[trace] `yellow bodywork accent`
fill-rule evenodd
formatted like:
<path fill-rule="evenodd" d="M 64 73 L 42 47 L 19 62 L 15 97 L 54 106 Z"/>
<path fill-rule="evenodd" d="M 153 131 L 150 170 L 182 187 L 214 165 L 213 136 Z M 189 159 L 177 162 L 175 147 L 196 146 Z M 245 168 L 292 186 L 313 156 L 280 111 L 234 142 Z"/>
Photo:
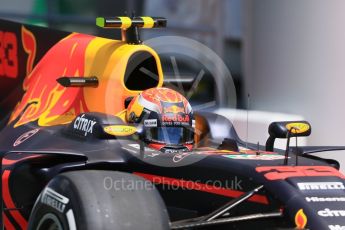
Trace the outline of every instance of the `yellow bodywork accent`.
<path fill-rule="evenodd" d="M 153 28 L 154 26 L 154 21 L 152 17 L 141 17 L 142 21 L 143 19 L 144 24 L 142 28 Z"/>
<path fill-rule="evenodd" d="M 132 20 L 128 17 L 119 17 L 119 18 L 121 21 L 122 22 L 121 29 L 126 29 L 130 28 L 132 24 Z"/>
<path fill-rule="evenodd" d="M 157 67 L 158 82 L 157 87 L 161 87 L 163 83 L 163 74 L 160 59 L 157 53 L 151 48 L 142 44 L 132 45 L 122 41 L 90 36 L 82 36 L 75 33 L 63 39 L 49 50 L 46 55 L 41 60 L 40 68 L 34 68 L 30 74 L 26 78 L 23 87 L 27 92 L 12 114 L 10 120 L 11 123 L 20 116 L 20 120 L 13 126 L 16 127 L 37 120 L 39 126 L 50 126 L 69 123 L 79 114 L 83 112 L 98 112 L 113 115 L 115 115 L 125 110 L 125 98 L 137 96 L 141 91 L 127 89 L 124 82 L 125 75 L 129 60 L 136 52 L 148 52 L 155 60 Z M 91 87 L 76 88 L 70 87 L 66 88 L 58 84 L 55 79 L 65 75 L 70 76 L 83 76 L 87 77 L 94 76 L 98 78 L 99 85 L 95 88 Z M 57 68 L 52 77 L 41 71 L 50 66 L 41 64 L 49 61 L 54 55 L 58 57 L 63 53 L 64 63 L 56 62 Z M 25 105 L 35 101 L 26 110 Z M 121 119 L 125 120 L 125 112 Z M 140 110 L 136 107 L 136 114 Z M 128 26 L 127 22 L 123 23 Z"/>
<path fill-rule="evenodd" d="M 303 133 L 307 132 L 310 128 L 310 126 L 308 124 L 304 123 L 288 123 L 286 126 L 287 129 L 292 131 L 290 132 L 296 134 Z"/>
<path fill-rule="evenodd" d="M 127 114 L 127 110 L 125 108 L 124 110 L 120 112 L 117 114 L 115 115 L 118 117 L 123 121 L 126 123 L 127 123 L 126 114 Z"/>
<path fill-rule="evenodd" d="M 124 80 L 125 74 L 129 59 L 134 53 L 141 51 L 149 52 L 154 58 L 157 64 L 158 76 L 159 79 L 157 87 L 161 87 L 163 84 L 163 74 L 160 59 L 157 53 L 151 48 L 145 45 L 135 45 L 127 44 L 121 41 L 117 41 L 96 37 L 89 45 L 86 52 L 85 75 L 88 76 L 97 76 L 99 80 L 99 84 L 97 88 L 85 87 L 83 90 L 86 104 L 89 111 L 100 112 L 116 115 L 124 109 L 124 102 L 126 98 L 138 95 L 141 91 L 130 90 L 125 87 Z"/>
<path fill-rule="evenodd" d="M 111 135 L 116 136 L 129 136 L 135 133 L 136 133 L 137 129 L 136 128 L 132 126 L 122 125 L 110 125 L 112 126 L 107 126 L 103 128 L 104 132 L 105 132 Z"/>
<path fill-rule="evenodd" d="M 126 120 L 129 121 L 130 119 L 131 113 L 134 113 L 136 117 L 140 117 L 143 111 L 144 107 L 139 103 L 138 102 L 139 97 L 137 97 L 132 100 L 134 100 L 133 103 L 131 103 L 127 109 L 127 113 Z"/>

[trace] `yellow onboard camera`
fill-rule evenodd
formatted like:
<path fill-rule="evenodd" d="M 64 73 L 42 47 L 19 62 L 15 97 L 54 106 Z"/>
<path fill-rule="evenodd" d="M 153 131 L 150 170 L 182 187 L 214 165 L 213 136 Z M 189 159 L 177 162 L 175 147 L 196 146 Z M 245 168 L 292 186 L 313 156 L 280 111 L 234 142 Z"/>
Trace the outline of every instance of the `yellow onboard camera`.
<path fill-rule="evenodd" d="M 96 17 L 96 25 L 103 28 L 120 28 L 122 31 L 122 41 L 132 44 L 139 44 L 141 43 L 139 35 L 138 28 L 157 28 L 166 27 L 167 21 L 165 18 L 159 17 L 149 17 L 145 16 L 139 17 L 130 17 L 123 16 L 119 17 Z"/>

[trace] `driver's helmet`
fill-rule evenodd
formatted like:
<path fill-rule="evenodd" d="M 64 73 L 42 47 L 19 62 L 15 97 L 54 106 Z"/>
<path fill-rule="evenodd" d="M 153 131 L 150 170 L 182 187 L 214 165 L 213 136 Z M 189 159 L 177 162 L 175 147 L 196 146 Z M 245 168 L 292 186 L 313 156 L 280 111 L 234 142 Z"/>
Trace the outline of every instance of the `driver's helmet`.
<path fill-rule="evenodd" d="M 142 92 L 131 100 L 127 108 L 126 120 L 130 123 L 135 123 L 142 127 L 143 139 L 149 147 L 165 152 L 191 151 L 194 141 L 194 120 L 192 108 L 186 98 L 179 93 L 169 88 L 152 88 Z"/>

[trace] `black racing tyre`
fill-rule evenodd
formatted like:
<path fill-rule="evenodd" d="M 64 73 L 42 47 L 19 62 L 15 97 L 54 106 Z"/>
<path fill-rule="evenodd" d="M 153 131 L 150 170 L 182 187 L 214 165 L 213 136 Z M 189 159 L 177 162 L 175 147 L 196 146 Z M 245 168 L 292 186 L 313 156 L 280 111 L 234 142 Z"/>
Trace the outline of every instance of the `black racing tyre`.
<path fill-rule="evenodd" d="M 53 178 L 44 189 L 38 197 L 30 216 L 28 229 L 41 230 L 73 230 L 77 229 L 84 230 L 134 230 L 169 229 L 169 220 L 167 211 L 162 199 L 153 184 L 139 177 L 128 173 L 109 171 L 87 170 L 63 173 Z"/>

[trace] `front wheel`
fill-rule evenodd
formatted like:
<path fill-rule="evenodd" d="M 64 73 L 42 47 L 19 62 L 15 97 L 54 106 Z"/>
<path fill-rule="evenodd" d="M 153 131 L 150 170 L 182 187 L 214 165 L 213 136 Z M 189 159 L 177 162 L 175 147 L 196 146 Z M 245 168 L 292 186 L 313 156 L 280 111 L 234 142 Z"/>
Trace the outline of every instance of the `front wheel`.
<path fill-rule="evenodd" d="M 169 229 L 169 220 L 166 208 L 159 194 L 153 185 L 149 182 L 141 178 L 128 173 L 110 171 L 84 170 L 64 173 L 57 176 L 51 180 L 38 197 L 29 220 L 29 229 L 42 230 L 73 230 L 77 229 L 90 230 L 98 229 L 111 230 L 117 229 L 122 230 L 143 229 L 141 230 L 159 229 L 157 230 Z"/>

